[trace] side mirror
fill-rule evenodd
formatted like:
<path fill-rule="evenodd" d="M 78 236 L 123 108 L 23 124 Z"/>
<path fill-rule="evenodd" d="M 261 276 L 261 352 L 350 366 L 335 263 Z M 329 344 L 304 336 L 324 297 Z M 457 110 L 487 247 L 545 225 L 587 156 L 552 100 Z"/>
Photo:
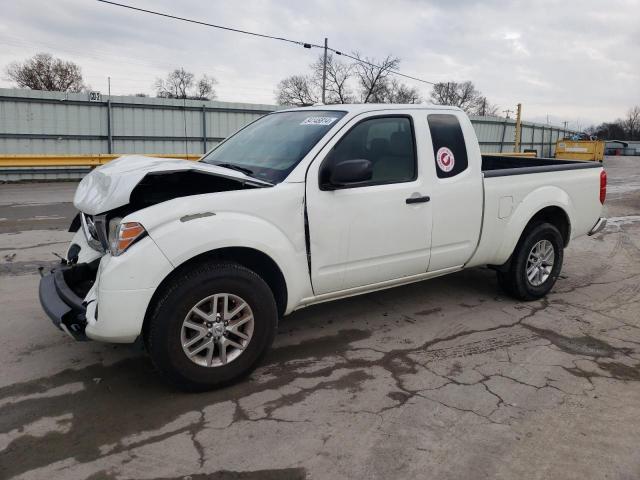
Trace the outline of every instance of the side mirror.
<path fill-rule="evenodd" d="M 329 177 L 329 184 L 323 186 L 327 189 L 333 189 L 352 186 L 371 180 L 373 172 L 372 161 L 365 159 L 355 159 L 338 162 L 331 170 Z"/>

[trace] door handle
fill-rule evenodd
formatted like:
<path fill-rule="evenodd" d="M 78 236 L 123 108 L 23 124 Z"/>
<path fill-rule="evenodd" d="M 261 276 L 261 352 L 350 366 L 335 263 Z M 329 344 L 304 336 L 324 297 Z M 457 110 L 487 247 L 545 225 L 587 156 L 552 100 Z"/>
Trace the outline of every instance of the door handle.
<path fill-rule="evenodd" d="M 429 202 L 431 197 L 427 196 L 413 196 L 415 197 L 410 197 L 406 199 L 406 204 L 412 204 Z"/>

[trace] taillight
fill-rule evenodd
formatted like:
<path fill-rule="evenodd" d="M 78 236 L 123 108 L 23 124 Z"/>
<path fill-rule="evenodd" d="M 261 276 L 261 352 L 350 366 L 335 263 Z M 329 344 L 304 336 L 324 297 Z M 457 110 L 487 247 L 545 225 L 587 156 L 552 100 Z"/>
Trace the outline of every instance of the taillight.
<path fill-rule="evenodd" d="M 604 204 L 606 198 L 607 182 L 607 175 L 605 170 L 604 169 L 601 171 L 600 178 L 600 200 L 601 204 Z"/>

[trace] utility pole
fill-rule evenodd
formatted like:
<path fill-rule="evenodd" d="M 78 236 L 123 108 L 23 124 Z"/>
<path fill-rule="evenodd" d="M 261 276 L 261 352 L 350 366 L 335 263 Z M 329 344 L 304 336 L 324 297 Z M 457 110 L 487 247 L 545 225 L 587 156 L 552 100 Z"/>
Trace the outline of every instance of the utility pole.
<path fill-rule="evenodd" d="M 326 78 L 327 60 L 328 40 L 325 36 L 324 43 L 324 57 L 323 66 L 322 89 L 322 103 L 325 104 L 326 102 Z"/>
<path fill-rule="evenodd" d="M 509 119 L 510 117 L 510 113 L 514 112 L 513 111 L 509 109 L 504 110 L 502 111 L 506 114 L 506 118 Z"/>
<path fill-rule="evenodd" d="M 520 152 L 521 136 L 521 115 L 522 107 L 521 103 L 517 103 L 516 122 L 515 133 L 514 148 L 514 152 Z"/>
<path fill-rule="evenodd" d="M 113 153 L 113 145 L 112 124 L 112 118 L 111 95 L 111 91 L 110 86 L 111 88 L 110 76 L 108 76 L 108 95 L 106 104 L 107 106 L 107 150 L 109 154 Z"/>

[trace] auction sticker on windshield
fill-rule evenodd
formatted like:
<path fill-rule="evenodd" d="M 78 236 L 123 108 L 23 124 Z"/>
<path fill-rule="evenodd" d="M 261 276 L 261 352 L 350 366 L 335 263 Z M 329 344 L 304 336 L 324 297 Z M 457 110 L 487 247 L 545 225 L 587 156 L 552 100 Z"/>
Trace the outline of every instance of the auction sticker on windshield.
<path fill-rule="evenodd" d="M 436 158 L 438 166 L 442 171 L 446 172 L 450 172 L 454 168 L 455 162 L 455 158 L 453 152 L 449 148 L 445 147 L 441 147 L 437 152 Z"/>
<path fill-rule="evenodd" d="M 299 124 L 302 125 L 321 125 L 323 126 L 330 125 L 338 119 L 334 117 L 314 116 L 316 117 L 308 117 Z"/>

